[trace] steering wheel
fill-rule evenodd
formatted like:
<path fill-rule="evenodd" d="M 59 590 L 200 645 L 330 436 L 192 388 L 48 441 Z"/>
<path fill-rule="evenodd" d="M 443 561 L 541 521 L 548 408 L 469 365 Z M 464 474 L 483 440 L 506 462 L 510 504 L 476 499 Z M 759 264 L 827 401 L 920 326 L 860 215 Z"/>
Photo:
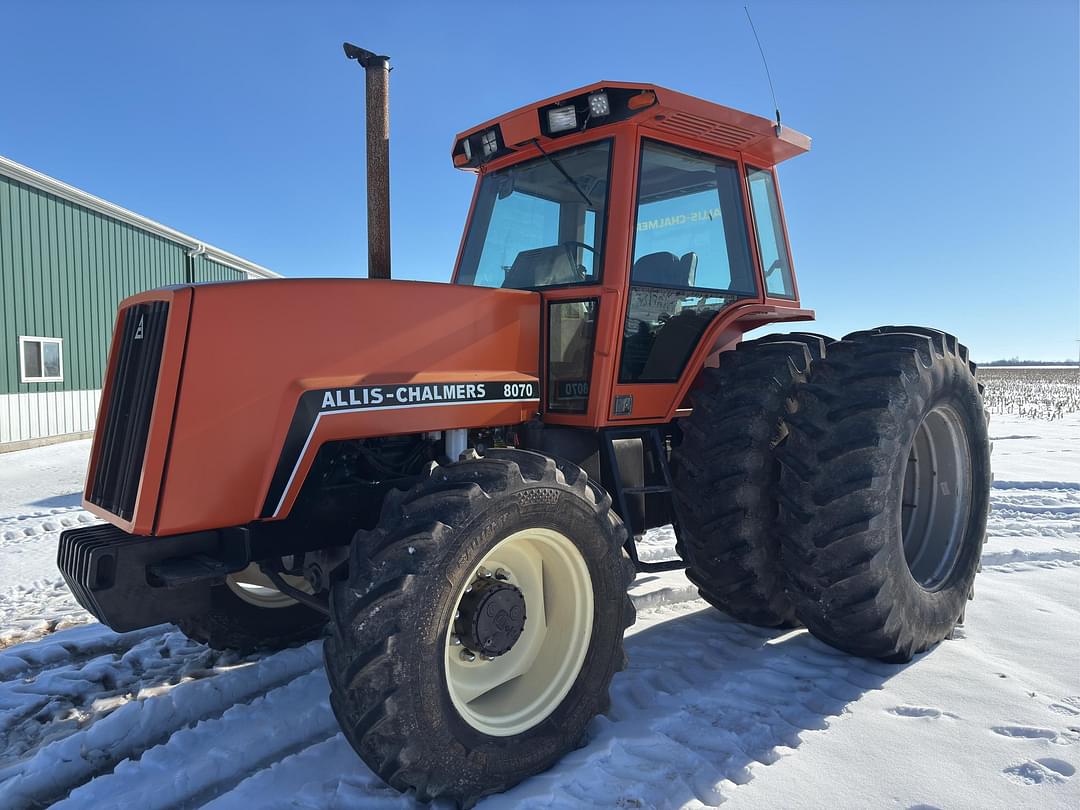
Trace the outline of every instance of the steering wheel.
<path fill-rule="evenodd" d="M 566 251 L 570 264 L 574 271 L 579 281 L 585 281 L 587 274 L 586 268 L 577 262 L 573 248 L 579 247 L 594 253 L 596 252 L 593 247 L 583 242 L 573 240 L 569 240 L 561 243 Z"/>

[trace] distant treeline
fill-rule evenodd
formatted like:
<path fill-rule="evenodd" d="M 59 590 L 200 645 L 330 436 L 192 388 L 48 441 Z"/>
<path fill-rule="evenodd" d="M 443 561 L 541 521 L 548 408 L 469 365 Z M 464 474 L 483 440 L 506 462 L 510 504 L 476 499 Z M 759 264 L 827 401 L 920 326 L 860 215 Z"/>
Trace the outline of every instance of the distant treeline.
<path fill-rule="evenodd" d="M 987 362 L 982 362 L 977 364 L 984 367 L 1003 366 L 1080 366 L 1080 361 L 1073 359 L 1067 359 L 1060 361 L 1046 361 L 1022 360 L 1017 357 L 1007 359 L 1003 359 Z"/>

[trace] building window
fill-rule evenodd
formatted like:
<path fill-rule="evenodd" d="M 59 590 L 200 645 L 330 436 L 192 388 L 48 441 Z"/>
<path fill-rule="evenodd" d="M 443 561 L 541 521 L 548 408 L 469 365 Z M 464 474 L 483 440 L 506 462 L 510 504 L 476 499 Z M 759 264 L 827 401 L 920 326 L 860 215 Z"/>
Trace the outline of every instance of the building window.
<path fill-rule="evenodd" d="M 20 336 L 21 383 L 46 382 L 58 382 L 63 380 L 63 362 L 62 339 L 54 338 Z"/>

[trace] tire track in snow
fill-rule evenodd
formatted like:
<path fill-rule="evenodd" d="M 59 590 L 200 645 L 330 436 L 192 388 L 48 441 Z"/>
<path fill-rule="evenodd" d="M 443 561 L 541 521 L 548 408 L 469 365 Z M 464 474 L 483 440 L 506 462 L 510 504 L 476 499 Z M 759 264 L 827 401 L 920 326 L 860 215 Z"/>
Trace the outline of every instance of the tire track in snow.
<path fill-rule="evenodd" d="M 300 675 L 283 685 L 271 689 L 247 703 L 231 707 L 220 716 L 202 721 L 174 733 L 163 743 L 147 751 L 137 760 L 124 760 L 112 771 L 74 790 L 56 808 L 98 806 L 104 796 L 117 806 L 137 807 L 147 810 L 178 805 L 200 806 L 282 759 L 338 735 L 338 727 L 329 707 L 328 686 L 324 672 L 317 669 Z M 154 777 L 162 772 L 176 774 L 169 791 L 161 791 Z M 190 767 L 195 760 L 199 767 Z"/>
<path fill-rule="evenodd" d="M 1027 490 L 1070 490 L 1080 492 L 1080 482 L 1058 481 L 1013 481 L 995 480 L 992 485 L 994 490 L 1008 490 L 1012 489 Z"/>
<path fill-rule="evenodd" d="M 33 755 L 42 745 L 64 738 L 102 719 L 128 701 L 144 697 L 154 690 L 205 676 L 216 668 L 238 659 L 235 655 L 225 655 L 211 651 L 163 625 L 125 634 L 115 634 L 100 625 L 88 625 L 55 637 L 40 645 L 23 645 L 0 658 L 0 665 L 7 664 L 6 681 L 0 684 L 0 761 Z M 0 767 L 0 782 L 6 771 Z"/>
<path fill-rule="evenodd" d="M 127 633 L 117 633 L 98 623 L 86 623 L 59 634 L 38 641 L 16 645 L 0 652 L 0 677 L 7 681 L 17 678 L 25 680 L 33 678 L 48 668 L 69 666 L 108 652 L 120 652 L 128 649 L 144 639 L 162 635 L 164 626 L 157 626 Z"/>
<path fill-rule="evenodd" d="M 983 569 L 1020 570 L 1034 566 L 1042 568 L 1066 566 L 1071 565 L 1080 565 L 1080 552 L 1057 548 L 1053 548 L 1045 551 L 1014 549 L 1004 552 L 985 552 L 982 556 Z"/>
<path fill-rule="evenodd" d="M 18 585 L 0 594 L 0 654 L 11 646 L 41 639 L 59 630 L 95 621 L 93 617 L 76 602 L 63 579 L 59 577 Z"/>
<path fill-rule="evenodd" d="M 264 658 L 219 660 L 214 670 L 191 671 L 194 680 L 181 680 L 176 685 L 157 678 L 143 683 L 128 700 L 100 719 L 92 718 L 90 723 L 57 740 L 47 742 L 32 754 L 0 770 L 0 806 L 13 809 L 48 804 L 63 798 L 73 789 L 112 769 L 123 760 L 140 757 L 144 752 L 165 742 L 179 730 L 222 715 L 231 708 L 258 698 L 267 692 L 319 667 L 321 663 L 320 641 L 285 651 Z M 216 655 L 200 645 L 193 645 L 200 655 Z"/>
<path fill-rule="evenodd" d="M 418 806 L 411 797 L 399 793 L 386 785 L 361 763 L 340 731 L 330 738 L 289 756 L 245 779 L 233 789 L 206 804 L 203 810 L 232 810 L 239 807 L 257 807 L 263 810 L 310 808 L 319 810 L 328 806 L 410 810 Z M 446 802 L 433 802 L 429 808 L 447 808 Z"/>
<path fill-rule="evenodd" d="M 77 725 L 77 719 L 87 721 L 83 708 L 92 701 L 99 716 L 106 710 L 100 698 L 122 694 L 124 684 L 110 670 L 123 653 L 141 642 L 161 636 L 162 627 L 154 627 L 130 633 L 116 634 L 99 624 L 85 624 L 35 643 L 25 643 L 0 653 L 0 762 L 35 749 L 39 739 L 63 737 L 60 729 Z M 89 676 L 95 660 L 98 664 L 95 675 L 100 681 L 94 682 Z M 106 680 L 113 690 L 110 695 L 102 695 Z"/>
<path fill-rule="evenodd" d="M 38 539 L 44 535 L 57 534 L 64 529 L 82 525 L 88 525 L 102 521 L 80 507 L 75 507 L 27 515 L 20 515 L 0 520 L 0 541 L 7 543 L 14 543 Z"/>
<path fill-rule="evenodd" d="M 1007 572 L 1021 572 L 1027 570 L 1069 567 L 1080 565 L 1080 553 L 1074 549 L 1080 540 L 1080 484 L 1062 481 L 1006 482 L 995 482 L 991 495 L 991 511 L 987 525 L 988 540 L 982 555 L 982 568 Z"/>
<path fill-rule="evenodd" d="M 91 621 L 91 617 L 75 601 L 59 573 L 50 565 L 55 576 L 28 582 L 17 582 L 0 594 L 0 649 L 47 635 L 57 630 Z M 100 523 L 96 517 L 78 507 L 71 507 L 0 519 L 0 568 L 29 555 L 54 559 L 60 532 L 67 528 Z"/>

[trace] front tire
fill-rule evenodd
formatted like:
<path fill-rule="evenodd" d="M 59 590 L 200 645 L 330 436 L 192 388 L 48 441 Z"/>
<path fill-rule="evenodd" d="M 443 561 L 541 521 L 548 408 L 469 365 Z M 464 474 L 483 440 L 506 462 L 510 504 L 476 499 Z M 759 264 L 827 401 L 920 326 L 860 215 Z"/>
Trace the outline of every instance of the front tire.
<path fill-rule="evenodd" d="M 919 327 L 883 327 L 874 331 L 853 333 L 829 347 L 829 356 L 812 370 L 809 382 L 798 390 L 798 404 L 781 457 L 783 559 L 789 591 L 798 617 L 814 635 L 834 646 L 858 655 L 902 663 L 947 637 L 962 618 L 978 567 L 985 538 L 991 477 L 986 415 L 967 351 L 952 335 Z"/>
<path fill-rule="evenodd" d="M 610 509 L 610 498 L 592 485 L 578 467 L 535 453 L 517 450 L 491 450 L 484 456 L 432 469 L 431 477 L 408 492 L 389 495 L 376 530 L 358 533 L 351 551 L 348 577 L 331 592 L 332 634 L 324 646 L 332 706 L 348 741 L 375 772 L 397 790 L 415 790 L 419 800 L 447 797 L 467 806 L 547 768 L 578 743 L 590 719 L 608 708 L 608 683 L 624 662 L 622 635 L 635 613 L 626 591 L 635 573 L 622 548 L 626 531 Z"/>

